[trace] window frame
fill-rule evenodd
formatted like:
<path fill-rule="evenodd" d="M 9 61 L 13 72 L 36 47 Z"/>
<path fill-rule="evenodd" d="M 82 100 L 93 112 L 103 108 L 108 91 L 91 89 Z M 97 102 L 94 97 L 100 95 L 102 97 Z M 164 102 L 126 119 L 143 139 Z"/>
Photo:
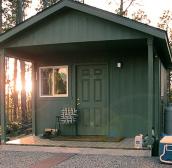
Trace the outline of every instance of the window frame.
<path fill-rule="evenodd" d="M 60 66 L 45 66 L 39 67 L 39 97 L 43 97 L 47 98 L 45 97 L 51 97 L 49 98 L 54 97 L 68 97 L 68 93 L 69 77 L 69 70 L 68 65 L 62 65 Z M 66 83 L 67 81 L 66 88 L 66 94 L 55 94 L 54 89 L 55 89 L 54 86 L 55 83 L 54 72 L 55 69 L 59 69 L 57 68 L 67 68 L 67 78 Z M 42 87 L 41 89 L 42 83 L 41 74 L 41 70 L 42 70 L 45 69 L 51 69 L 53 70 L 52 79 L 52 89 L 51 87 L 52 91 L 52 95 L 43 95 L 41 91 L 42 91 Z"/>

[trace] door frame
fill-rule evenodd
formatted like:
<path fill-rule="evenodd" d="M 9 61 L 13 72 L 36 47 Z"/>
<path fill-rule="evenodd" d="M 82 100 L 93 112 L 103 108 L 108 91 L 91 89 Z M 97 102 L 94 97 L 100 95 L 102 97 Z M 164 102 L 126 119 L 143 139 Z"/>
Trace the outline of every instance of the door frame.
<path fill-rule="evenodd" d="M 104 136 L 109 136 L 110 128 L 110 100 L 109 102 L 110 98 L 110 77 L 109 64 L 107 63 L 97 62 L 99 63 L 84 63 L 74 64 L 73 66 L 74 72 L 72 76 L 73 80 L 74 78 L 73 84 L 74 82 L 74 87 L 71 88 L 74 88 L 75 92 L 74 90 L 74 95 L 72 96 L 74 100 L 75 107 L 77 108 L 77 72 L 78 66 L 87 66 L 94 65 L 92 66 L 96 65 L 94 66 L 99 65 L 104 65 L 106 67 L 107 75 L 107 89 L 106 87 L 107 95 L 107 124 L 106 135 Z"/>

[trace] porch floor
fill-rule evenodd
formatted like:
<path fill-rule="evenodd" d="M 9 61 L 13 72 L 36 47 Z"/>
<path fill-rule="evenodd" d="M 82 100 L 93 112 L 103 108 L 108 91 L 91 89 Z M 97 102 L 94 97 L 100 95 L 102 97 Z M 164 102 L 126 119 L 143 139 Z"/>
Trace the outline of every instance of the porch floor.
<path fill-rule="evenodd" d="M 48 146 L 65 147 L 72 147 L 89 148 L 98 148 L 115 149 L 135 149 L 134 146 L 134 138 L 125 138 L 118 142 L 98 142 L 80 141 L 69 141 L 45 139 L 43 139 L 38 136 L 29 135 L 17 139 L 11 140 L 6 142 L 6 144 L 19 145 L 27 145 L 44 146 Z M 146 147 L 145 149 L 147 149 Z"/>
<path fill-rule="evenodd" d="M 39 150 L 45 150 L 51 152 L 55 152 L 64 153 L 68 152 L 69 153 L 90 154 L 103 154 L 107 155 L 126 156 L 139 156 L 150 157 L 151 155 L 151 150 L 147 148 L 143 149 L 135 149 L 134 146 L 134 138 L 126 138 L 122 140 L 119 142 L 93 142 L 73 141 L 56 141 L 48 139 L 43 139 L 37 136 L 36 136 L 29 135 L 24 137 L 6 142 L 7 146 L 9 145 L 12 150 L 16 145 L 16 150 L 19 150 L 21 145 L 27 145 L 24 147 L 28 147 L 28 150 L 33 150 L 39 146 Z M 30 146 L 31 144 L 32 148 Z"/>

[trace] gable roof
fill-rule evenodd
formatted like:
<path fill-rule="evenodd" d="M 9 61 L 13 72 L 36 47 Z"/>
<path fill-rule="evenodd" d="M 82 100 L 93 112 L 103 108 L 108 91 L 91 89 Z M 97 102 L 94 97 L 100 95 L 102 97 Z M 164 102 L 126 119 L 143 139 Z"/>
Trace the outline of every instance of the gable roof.
<path fill-rule="evenodd" d="M 126 27 L 134 29 L 153 36 L 164 39 L 166 35 L 166 32 L 163 30 L 143 24 L 139 22 L 132 20 L 128 18 L 123 17 L 110 12 L 105 11 L 94 7 L 71 0 L 61 0 L 61 1 L 37 14 L 11 29 L 4 33 L 0 36 L 0 43 L 9 38 L 15 34 L 29 27 L 43 19 L 52 14 L 55 12 L 61 11 L 61 10 L 66 8 L 70 8 L 83 12 L 90 14 L 109 21 L 114 22 L 118 24 L 122 25 Z"/>
<path fill-rule="evenodd" d="M 68 8 L 69 8 L 89 14 L 118 24 L 147 34 L 153 36 L 163 43 L 167 47 L 166 50 L 168 53 L 168 57 L 169 55 L 170 62 L 172 62 L 171 53 L 171 49 L 170 49 L 168 37 L 166 31 L 138 22 L 115 14 L 110 12 L 105 11 L 82 3 L 71 0 L 61 0 L 61 1 L 37 14 L 11 29 L 4 33 L 0 35 L 0 43 L 2 43 L 9 39 L 20 32 L 39 22 L 40 21 L 45 18 L 56 12 L 59 12 Z"/>

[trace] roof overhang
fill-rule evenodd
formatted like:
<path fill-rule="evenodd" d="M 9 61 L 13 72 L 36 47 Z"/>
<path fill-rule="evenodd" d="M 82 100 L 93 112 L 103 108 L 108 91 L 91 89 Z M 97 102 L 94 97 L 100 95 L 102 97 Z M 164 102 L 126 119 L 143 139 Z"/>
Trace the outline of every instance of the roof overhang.
<path fill-rule="evenodd" d="M 71 0 L 61 0 L 56 4 L 46 9 L 34 16 L 28 19 L 15 27 L 4 33 L 0 36 L 0 41 L 1 45 L 14 36 L 37 23 L 51 15 L 55 13 L 61 12 L 68 9 L 72 9 L 86 13 L 106 20 L 116 23 L 129 28 L 132 29 L 139 31 L 154 37 L 156 39 L 157 43 L 163 43 L 164 50 L 166 54 L 165 55 L 167 58 L 169 66 L 171 64 L 172 64 L 172 55 L 167 34 L 166 31 L 153 27 L 147 25 L 130 19 L 128 18 L 123 17 L 110 12 L 105 11 L 94 7 Z M 162 44 L 157 44 L 160 45 Z"/>

